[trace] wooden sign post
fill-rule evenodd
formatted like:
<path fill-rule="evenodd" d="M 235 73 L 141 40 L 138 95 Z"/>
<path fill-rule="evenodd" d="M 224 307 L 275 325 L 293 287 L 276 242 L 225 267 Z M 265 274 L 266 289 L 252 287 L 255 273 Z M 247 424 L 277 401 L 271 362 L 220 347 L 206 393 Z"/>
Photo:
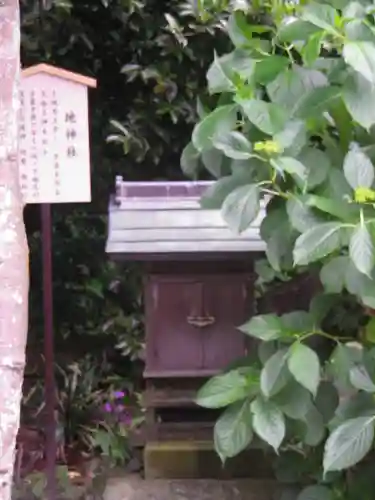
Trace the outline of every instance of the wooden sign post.
<path fill-rule="evenodd" d="M 53 315 L 52 261 L 52 232 L 51 203 L 91 202 L 90 163 L 88 109 L 88 87 L 96 87 L 96 80 L 58 68 L 44 64 L 40 64 L 23 70 L 22 74 L 20 98 L 21 102 L 19 131 L 20 179 L 21 192 L 25 203 L 41 204 L 43 271 L 44 348 L 45 362 L 46 443 L 47 497 L 51 500 L 56 499 L 56 488 L 55 465 L 57 447 L 56 438 L 56 420 L 55 415 L 56 405 L 54 368 Z"/>

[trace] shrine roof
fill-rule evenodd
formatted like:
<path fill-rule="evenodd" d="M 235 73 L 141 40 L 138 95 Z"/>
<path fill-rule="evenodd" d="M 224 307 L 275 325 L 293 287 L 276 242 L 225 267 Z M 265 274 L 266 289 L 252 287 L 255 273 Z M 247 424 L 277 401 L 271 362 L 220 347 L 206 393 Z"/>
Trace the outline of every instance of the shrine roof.
<path fill-rule="evenodd" d="M 241 234 L 234 233 L 227 225 L 220 214 L 220 210 L 212 210 L 202 209 L 199 202 L 202 195 L 213 182 L 124 182 L 119 176 L 116 180 L 116 194 L 111 197 L 109 206 L 107 252 L 131 260 L 147 260 L 147 256 L 154 255 L 162 257 L 164 255 L 237 253 L 260 252 L 265 251 L 265 245 L 260 236 L 260 225 L 265 215 L 264 205 L 251 226 Z"/>
<path fill-rule="evenodd" d="M 39 74 L 43 73 L 53 77 L 57 77 L 63 79 L 86 86 L 95 88 L 97 85 L 96 79 L 66 70 L 62 68 L 57 67 L 42 63 L 26 68 L 22 70 L 22 77 L 30 77 Z"/>

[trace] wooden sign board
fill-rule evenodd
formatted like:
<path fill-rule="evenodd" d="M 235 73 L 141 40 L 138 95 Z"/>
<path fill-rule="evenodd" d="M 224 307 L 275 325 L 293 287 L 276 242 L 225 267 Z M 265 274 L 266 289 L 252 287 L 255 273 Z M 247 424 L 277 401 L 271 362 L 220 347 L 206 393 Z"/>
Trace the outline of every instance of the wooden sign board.
<path fill-rule="evenodd" d="M 20 99 L 19 146 L 19 170 L 21 191 L 25 204 L 91 202 L 91 196 L 88 103 L 87 87 L 96 87 L 96 80 L 44 64 L 40 64 L 22 71 Z"/>

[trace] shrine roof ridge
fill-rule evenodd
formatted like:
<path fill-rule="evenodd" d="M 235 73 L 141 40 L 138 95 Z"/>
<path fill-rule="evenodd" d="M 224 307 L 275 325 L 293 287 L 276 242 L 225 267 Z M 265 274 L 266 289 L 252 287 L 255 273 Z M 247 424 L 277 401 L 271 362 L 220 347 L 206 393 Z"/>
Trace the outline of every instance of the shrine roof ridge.
<path fill-rule="evenodd" d="M 58 67 L 53 66 L 43 63 L 31 66 L 22 70 L 22 77 L 30 77 L 39 74 L 44 73 L 48 75 L 60 78 L 89 87 L 94 88 L 97 86 L 97 82 L 95 78 L 89 77 Z"/>
<path fill-rule="evenodd" d="M 116 176 L 116 200 L 120 202 L 125 199 L 136 198 L 142 199 L 147 198 L 200 198 L 208 187 L 214 183 L 211 181 L 172 181 L 130 182 L 123 181 L 122 176 Z"/>
<path fill-rule="evenodd" d="M 122 256 L 129 260 L 147 260 L 150 255 L 163 255 L 168 259 L 170 255 L 195 254 L 221 254 L 226 253 L 235 254 L 264 251 L 265 244 L 260 235 L 260 226 L 265 214 L 266 200 L 262 200 L 259 213 L 248 229 L 239 234 L 232 231 L 223 219 L 220 210 L 210 210 L 201 208 L 199 200 L 201 196 L 208 187 L 214 184 L 214 181 L 185 181 L 125 182 L 119 175 L 116 179 L 116 193 L 110 197 L 108 220 L 108 237 L 106 247 L 107 252 L 116 256 Z"/>

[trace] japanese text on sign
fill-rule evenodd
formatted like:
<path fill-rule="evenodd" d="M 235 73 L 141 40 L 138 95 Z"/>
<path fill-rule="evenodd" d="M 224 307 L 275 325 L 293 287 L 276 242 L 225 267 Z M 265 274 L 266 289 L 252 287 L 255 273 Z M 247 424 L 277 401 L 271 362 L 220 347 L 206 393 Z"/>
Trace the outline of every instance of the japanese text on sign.
<path fill-rule="evenodd" d="M 84 86 L 57 78 L 52 78 L 48 75 L 39 74 L 22 81 L 20 100 L 21 105 L 19 134 L 20 146 L 20 184 L 25 203 L 58 203 L 91 201 L 88 125 L 87 91 Z"/>

